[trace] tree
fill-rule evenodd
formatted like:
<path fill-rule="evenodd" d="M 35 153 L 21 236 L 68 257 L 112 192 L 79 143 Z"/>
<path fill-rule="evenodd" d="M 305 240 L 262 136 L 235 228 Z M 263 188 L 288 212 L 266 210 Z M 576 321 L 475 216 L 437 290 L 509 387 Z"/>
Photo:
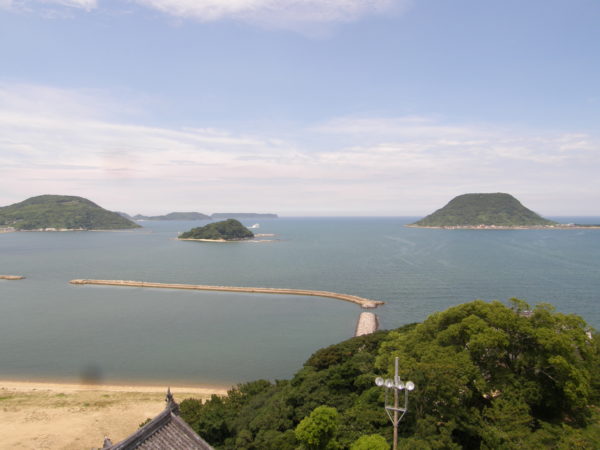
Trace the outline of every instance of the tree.
<path fill-rule="evenodd" d="M 339 424 L 339 414 L 335 408 L 324 406 L 319 406 L 313 410 L 309 416 L 303 419 L 296 428 L 295 433 L 296 438 L 309 450 L 317 450 L 334 449 L 338 448 L 335 438 Z"/>
<path fill-rule="evenodd" d="M 398 355 L 406 373 L 401 375 L 413 380 L 418 387 L 412 396 L 413 414 L 407 417 L 408 429 L 404 432 L 420 439 L 432 439 L 432 423 L 441 433 L 450 434 L 452 441 L 464 447 L 480 447 L 519 446 L 544 423 L 568 423 L 574 427 L 584 427 L 591 423 L 590 404 L 594 402 L 600 361 L 598 345 L 582 319 L 577 316 L 557 313 L 548 305 L 539 305 L 532 310 L 523 302 L 514 299 L 512 309 L 499 302 L 487 303 L 479 300 L 454 307 L 431 316 L 409 333 L 391 333 L 392 340 L 382 345 L 378 362 L 379 367 L 391 367 L 391 357 Z"/>
<path fill-rule="evenodd" d="M 350 450 L 389 450 L 390 446 L 383 436 L 376 434 L 371 435 L 363 435 L 351 445 Z"/>
<path fill-rule="evenodd" d="M 391 428 L 383 408 L 384 392 L 373 384 L 374 378 L 391 372 L 395 355 L 400 358 L 401 378 L 415 381 L 416 389 L 410 393 L 408 410 L 399 427 L 401 449 L 517 448 L 600 448 L 600 338 L 579 317 L 555 312 L 548 304 L 533 308 L 515 299 L 510 307 L 497 302 L 474 301 L 434 314 L 421 323 L 359 337 L 316 351 L 292 379 L 273 383 L 263 380 L 243 384 L 229 391 L 227 397 L 214 397 L 204 403 L 186 399 L 181 405 L 181 416 L 212 445 L 220 450 L 257 449 L 297 450 L 301 443 L 305 449 L 349 449 L 364 435 L 380 434 L 391 443 Z"/>

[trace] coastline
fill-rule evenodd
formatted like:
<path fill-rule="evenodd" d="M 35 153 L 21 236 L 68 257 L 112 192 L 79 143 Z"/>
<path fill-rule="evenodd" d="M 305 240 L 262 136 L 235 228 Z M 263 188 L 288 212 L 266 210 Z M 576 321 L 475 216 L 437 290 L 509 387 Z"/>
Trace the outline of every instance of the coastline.
<path fill-rule="evenodd" d="M 115 443 L 136 432 L 141 422 L 154 417 L 164 409 L 167 386 L 125 385 L 88 385 L 72 383 L 0 380 L 0 448 L 76 450 L 101 447 L 105 436 L 109 436 Z M 211 394 L 223 395 L 225 391 L 224 387 L 206 386 L 181 387 L 170 387 L 176 401 L 180 402 L 187 398 L 208 399 Z"/>
<path fill-rule="evenodd" d="M 209 239 L 189 238 L 176 238 L 176 240 L 184 241 L 188 241 L 209 242 L 225 243 L 232 242 L 251 241 L 255 238 L 235 239 L 228 239 L 230 240 L 222 239 Z"/>
<path fill-rule="evenodd" d="M 174 395 L 183 393 L 201 396 L 220 395 L 226 395 L 227 391 L 229 387 L 213 385 L 183 386 L 165 384 L 163 385 L 155 384 L 151 385 L 130 383 L 118 384 L 88 384 L 71 382 L 53 381 L 36 381 L 0 379 L 0 391 L 29 392 L 29 391 L 64 392 L 85 392 L 140 393 L 165 393 L 169 386 Z"/>
<path fill-rule="evenodd" d="M 65 228 L 44 228 L 40 229 L 20 230 L 14 230 L 14 232 L 128 232 L 138 230 L 144 227 L 138 226 L 140 227 L 123 228 L 113 229 L 95 229 L 75 228 L 71 229 Z"/>
<path fill-rule="evenodd" d="M 185 238 L 176 238 L 176 240 L 183 241 L 189 241 L 208 242 L 214 242 L 221 243 L 232 242 L 236 242 L 239 240 L 233 241 L 228 241 L 224 239 L 203 239 Z"/>
<path fill-rule="evenodd" d="M 485 225 L 481 225 L 473 226 L 469 225 L 459 226 L 425 226 L 410 224 L 405 225 L 405 227 L 412 228 L 435 229 L 457 229 L 480 230 L 557 230 L 600 229 L 600 225 L 551 225 L 545 226 L 541 225 L 537 226 L 507 226 Z"/>

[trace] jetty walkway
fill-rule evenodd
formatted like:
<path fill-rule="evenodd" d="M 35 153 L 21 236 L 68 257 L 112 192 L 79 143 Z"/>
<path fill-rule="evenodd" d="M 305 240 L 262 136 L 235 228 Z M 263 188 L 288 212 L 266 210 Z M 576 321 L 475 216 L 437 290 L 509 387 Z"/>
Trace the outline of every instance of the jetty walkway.
<path fill-rule="evenodd" d="M 181 284 L 161 283 L 123 280 L 103 280 L 81 279 L 75 279 L 70 281 L 71 284 L 82 285 L 102 285 L 117 286 L 140 287 L 154 288 L 177 289 L 216 291 L 255 293 L 313 296 L 337 299 L 354 303 L 359 305 L 363 308 L 375 308 L 383 304 L 383 301 L 374 300 L 352 295 L 323 291 L 294 289 L 276 288 L 248 287 L 220 286 L 203 285 Z"/>
<path fill-rule="evenodd" d="M 378 330 L 379 326 L 377 315 L 371 312 L 361 312 L 358 319 L 356 327 L 354 336 L 361 336 L 373 333 Z"/>

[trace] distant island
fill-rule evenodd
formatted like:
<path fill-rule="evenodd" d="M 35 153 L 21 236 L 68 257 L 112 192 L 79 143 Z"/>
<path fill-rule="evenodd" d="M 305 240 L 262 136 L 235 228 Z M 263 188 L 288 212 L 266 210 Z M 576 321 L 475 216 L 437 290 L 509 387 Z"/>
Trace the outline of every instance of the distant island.
<path fill-rule="evenodd" d="M 522 228 L 545 227 L 566 227 L 555 222 L 544 218 L 525 207 L 512 195 L 504 193 L 471 193 L 458 196 L 451 200 L 447 205 L 422 219 L 408 226 L 417 227 L 444 228 Z"/>
<path fill-rule="evenodd" d="M 215 213 L 210 216 L 214 219 L 231 219 L 229 218 L 238 219 L 274 219 L 278 218 L 278 214 L 262 213 Z"/>
<path fill-rule="evenodd" d="M 187 240 L 218 241 L 219 242 L 253 239 L 254 235 L 251 231 L 244 226 L 236 219 L 226 219 L 228 220 L 211 223 L 205 226 L 192 229 L 179 235 L 178 239 Z"/>
<path fill-rule="evenodd" d="M 209 215 L 197 212 L 173 212 L 164 215 L 150 216 L 139 214 L 132 216 L 123 212 L 117 212 L 120 216 L 133 220 L 165 221 L 174 220 L 221 220 L 233 218 L 234 219 L 273 219 L 278 218 L 278 214 L 264 213 L 216 213 Z"/>
<path fill-rule="evenodd" d="M 139 214 L 133 216 L 133 220 L 163 220 L 167 221 L 172 220 L 211 220 L 210 216 L 197 212 L 173 212 L 165 215 L 155 216 L 146 216 Z"/>
<path fill-rule="evenodd" d="M 114 212 L 109 211 L 82 197 L 59 195 L 43 195 L 33 197 L 18 203 L 0 208 L 0 227 L 16 231 L 58 231 L 81 230 L 110 230 L 140 228 L 138 224 Z"/>

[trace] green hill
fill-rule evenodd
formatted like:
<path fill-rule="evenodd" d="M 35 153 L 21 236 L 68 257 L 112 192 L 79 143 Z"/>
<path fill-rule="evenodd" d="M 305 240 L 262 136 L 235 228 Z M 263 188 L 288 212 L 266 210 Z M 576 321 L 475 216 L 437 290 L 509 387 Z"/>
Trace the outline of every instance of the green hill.
<path fill-rule="evenodd" d="M 0 226 L 11 227 L 17 230 L 57 229 L 98 230 L 140 228 L 137 224 L 115 213 L 102 208 L 89 200 L 81 197 L 57 195 L 40 195 L 18 203 L 0 208 Z"/>
<path fill-rule="evenodd" d="M 375 385 L 375 377 L 392 378 L 395 357 L 399 358 L 400 376 L 405 381 L 412 380 L 417 387 L 409 394 L 408 410 L 399 427 L 401 449 L 537 449 L 600 448 L 600 337 L 578 316 L 555 312 L 548 303 L 533 308 L 514 298 L 508 306 L 496 301 L 489 303 L 479 300 L 434 313 L 421 323 L 359 337 L 316 351 L 291 379 L 272 382 L 261 380 L 240 385 L 230 391 L 227 397 L 214 396 L 206 402 L 190 398 L 181 403 L 181 417 L 218 450 L 261 449 L 293 450 L 300 449 L 381 449 L 390 446 L 357 446 L 355 441 L 366 435 L 379 434 L 391 444 L 392 428 L 384 409 L 384 389 Z M 403 405 L 404 391 L 400 391 L 400 400 Z"/>
<path fill-rule="evenodd" d="M 202 227 L 194 228 L 187 232 L 183 233 L 179 236 L 179 239 L 197 239 L 220 240 L 240 240 L 253 238 L 254 234 L 235 219 L 228 219 L 228 220 L 212 223 Z"/>
<path fill-rule="evenodd" d="M 487 226 L 515 227 L 530 226 L 547 226 L 556 224 L 555 222 L 545 219 L 525 207 L 515 198 L 509 194 L 503 193 L 473 193 L 458 196 L 451 200 L 447 205 L 413 224 L 411 226 L 432 227 L 474 227 L 482 225 Z"/>

